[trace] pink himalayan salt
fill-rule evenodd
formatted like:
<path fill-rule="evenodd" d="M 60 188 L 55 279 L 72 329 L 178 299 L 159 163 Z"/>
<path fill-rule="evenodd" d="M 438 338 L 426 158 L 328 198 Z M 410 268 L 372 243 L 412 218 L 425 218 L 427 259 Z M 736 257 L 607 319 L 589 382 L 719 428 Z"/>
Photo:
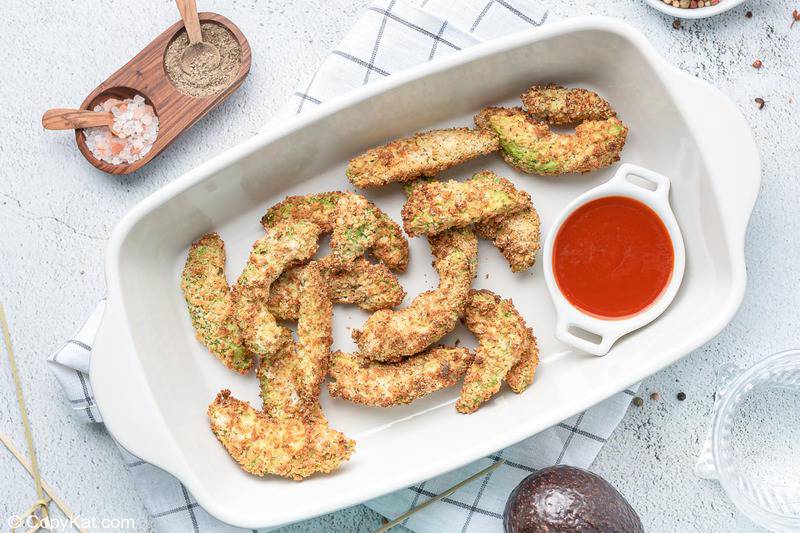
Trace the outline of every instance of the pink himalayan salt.
<path fill-rule="evenodd" d="M 144 98 L 137 94 L 132 98 L 121 100 L 110 98 L 106 100 L 101 104 L 94 107 L 94 111 L 101 111 L 110 112 L 116 117 L 111 128 L 104 126 L 89 128 L 83 130 L 87 146 L 96 158 L 111 164 L 133 163 L 146 155 L 151 149 L 157 137 L 159 122 L 152 107 L 146 104 Z"/>

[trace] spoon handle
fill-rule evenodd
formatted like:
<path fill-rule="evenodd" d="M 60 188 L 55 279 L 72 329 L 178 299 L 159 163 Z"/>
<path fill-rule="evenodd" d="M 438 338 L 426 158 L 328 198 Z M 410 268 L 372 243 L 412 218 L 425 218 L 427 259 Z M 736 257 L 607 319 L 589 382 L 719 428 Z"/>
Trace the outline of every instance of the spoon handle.
<path fill-rule="evenodd" d="M 177 5 L 191 44 L 195 44 L 203 41 L 197 8 L 195 0 L 176 0 Z"/>
<path fill-rule="evenodd" d="M 45 129 L 54 130 L 76 129 L 89 127 L 93 127 L 105 125 L 109 126 L 113 124 L 114 120 L 112 113 L 108 112 L 99 112 L 84 110 L 60 108 L 46 110 L 42 117 L 42 124 Z"/>

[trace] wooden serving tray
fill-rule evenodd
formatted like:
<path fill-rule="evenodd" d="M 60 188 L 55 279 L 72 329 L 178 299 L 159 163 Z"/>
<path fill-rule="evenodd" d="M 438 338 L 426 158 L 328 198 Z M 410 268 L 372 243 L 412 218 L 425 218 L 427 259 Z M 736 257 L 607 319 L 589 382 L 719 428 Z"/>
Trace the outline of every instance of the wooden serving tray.
<path fill-rule="evenodd" d="M 232 94 L 242 83 L 249 72 L 251 64 L 251 50 L 247 40 L 237 26 L 225 17 L 215 13 L 204 12 L 198 14 L 201 22 L 217 22 L 232 32 L 241 47 L 242 59 L 239 71 L 228 87 L 220 92 L 204 98 L 193 97 L 181 92 L 173 85 L 166 72 L 164 61 L 166 48 L 184 27 L 183 22 L 178 21 L 158 36 L 130 61 L 110 76 L 88 95 L 81 105 L 81 109 L 91 110 L 96 105 L 110 97 L 119 98 L 129 98 L 138 92 L 152 106 L 159 120 L 158 136 L 150 152 L 144 157 L 130 164 L 112 165 L 96 158 L 85 144 L 85 137 L 82 130 L 75 131 L 78 148 L 87 160 L 98 169 L 111 174 L 128 174 L 140 169 L 159 154 L 181 134 Z"/>

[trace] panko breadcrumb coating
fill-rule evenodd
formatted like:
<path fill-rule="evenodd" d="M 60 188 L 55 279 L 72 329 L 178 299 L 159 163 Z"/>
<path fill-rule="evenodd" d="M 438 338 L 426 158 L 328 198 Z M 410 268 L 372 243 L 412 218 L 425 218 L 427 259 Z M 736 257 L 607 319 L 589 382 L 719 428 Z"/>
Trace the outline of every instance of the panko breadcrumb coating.
<path fill-rule="evenodd" d="M 476 337 L 479 343 L 473 362 L 467 372 L 459 399 L 456 404 L 457 410 L 462 413 L 472 413 L 500 390 L 501 382 L 514 366 L 527 358 L 531 359 L 531 351 L 536 344 L 531 341 L 533 335 L 515 308 L 510 300 L 503 300 L 489 290 L 471 291 L 464 317 L 464 322 L 467 327 Z M 520 390 L 524 389 L 524 382 L 532 378 L 530 359 L 523 367 L 515 371 L 515 384 Z"/>
<path fill-rule="evenodd" d="M 375 264 L 363 258 L 355 259 L 349 270 L 332 271 L 320 265 L 329 296 L 334 303 L 356 305 L 370 313 L 380 309 L 390 309 L 400 304 L 405 296 L 405 291 L 394 274 L 383 263 Z M 297 266 L 286 270 L 271 287 L 268 303 L 269 310 L 277 320 L 297 320 L 299 311 L 300 277 L 303 267 Z"/>
<path fill-rule="evenodd" d="M 260 476 L 273 474 L 299 481 L 316 473 L 328 473 L 334 470 L 352 454 L 355 443 L 339 432 L 330 428 L 324 418 L 311 420 L 298 417 L 274 418 L 253 408 L 247 403 L 232 397 L 229 390 L 222 390 L 209 407 L 208 414 L 212 431 L 234 460 L 247 472 Z"/>
<path fill-rule="evenodd" d="M 263 411 L 272 418 L 298 417 L 315 419 L 322 414 L 317 401 L 309 403 L 301 394 L 297 378 L 296 368 L 299 363 L 297 352 L 297 343 L 289 342 L 276 353 L 268 357 L 262 357 L 257 368 L 257 375 L 259 383 Z"/>
<path fill-rule="evenodd" d="M 506 381 L 510 389 L 516 393 L 522 393 L 533 381 L 536 369 L 539 361 L 538 356 L 538 346 L 536 338 L 530 329 L 528 329 L 529 337 L 527 347 L 519 361 L 510 369 L 506 375 Z"/>
<path fill-rule="evenodd" d="M 521 97 L 524 106 L 529 114 L 546 123 L 556 125 L 568 125 L 588 121 L 602 121 L 616 116 L 615 112 L 607 101 L 594 92 L 580 88 L 566 88 L 553 84 L 543 86 L 532 86 Z"/>
<path fill-rule="evenodd" d="M 297 335 L 299 341 L 290 343 L 271 357 L 263 357 L 258 369 L 258 374 L 264 411 L 273 417 L 290 416 L 310 416 L 318 419 L 322 414 L 318 404 L 320 385 L 327 372 L 332 341 L 332 305 L 316 262 L 312 262 L 303 268 L 300 277 L 300 305 Z"/>
<path fill-rule="evenodd" d="M 320 386 L 327 373 L 331 346 L 333 341 L 332 332 L 333 308 L 323 277 L 316 262 L 312 262 L 303 269 L 301 276 L 300 304 L 297 331 L 297 350 L 299 362 L 296 375 L 301 396 L 310 399 L 318 399 Z"/>
<path fill-rule="evenodd" d="M 408 243 L 403 235 L 399 225 L 364 197 L 353 193 L 343 195 L 338 201 L 335 222 L 330 242 L 331 254 L 322 260 L 325 267 L 337 270 L 348 269 L 355 259 L 369 250 L 393 271 L 403 272 L 407 267 L 409 255 Z"/>
<path fill-rule="evenodd" d="M 513 272 L 520 272 L 528 269 L 535 264 L 536 254 L 540 247 L 540 218 L 532 203 L 528 208 L 519 212 L 507 215 L 502 215 L 476 223 L 474 227 L 477 234 L 482 237 L 491 240 L 500 251 L 506 259 Z"/>
<path fill-rule="evenodd" d="M 278 325 L 275 319 L 268 309 L 267 302 L 271 285 L 287 267 L 310 258 L 316 253 L 320 231 L 318 225 L 305 221 L 277 225 L 270 229 L 264 237 L 255 242 L 246 266 L 233 290 L 233 297 L 237 321 L 244 334 L 245 344 L 251 350 L 263 356 L 268 356 L 276 352 L 291 340 L 291 333 L 288 329 Z"/>
<path fill-rule="evenodd" d="M 225 254 L 224 243 L 217 233 L 205 234 L 191 246 L 181 277 L 181 285 L 194 329 L 198 340 L 203 344 L 227 367 L 242 374 L 246 373 L 253 367 L 254 361 L 253 355 L 243 344 L 242 333 L 235 319 L 233 301 L 225 273 Z"/>
<path fill-rule="evenodd" d="M 556 175 L 572 173 L 587 173 L 610 165 L 619 160 L 621 151 L 625 144 L 628 128 L 616 117 L 600 120 L 585 121 L 578 125 L 574 134 L 560 134 L 552 132 L 547 124 L 537 121 L 520 108 L 506 108 L 488 107 L 475 117 L 477 127 L 491 130 L 499 135 L 503 157 L 509 164 L 524 172 L 543 175 Z"/>
<path fill-rule="evenodd" d="M 412 180 L 422 176 L 433 176 L 451 167 L 499 149 L 497 136 L 488 130 L 473 130 L 466 128 L 451 128 L 453 129 L 434 130 L 417 134 L 412 137 L 393 141 L 385 145 L 370 149 L 366 153 L 351 160 L 346 171 L 347 176 L 353 185 L 362 188 L 383 186 L 393 182 L 402 182 Z"/>
<path fill-rule="evenodd" d="M 332 233 L 340 219 L 344 223 L 364 223 L 365 217 L 356 218 L 353 212 L 347 213 L 348 216 L 339 217 L 340 199 L 347 197 L 340 207 L 344 209 L 352 209 L 354 205 L 366 208 L 368 217 L 374 215 L 373 223 L 378 227 L 378 235 L 372 240 L 362 241 L 358 243 L 370 251 L 375 257 L 395 271 L 404 271 L 408 261 L 408 243 L 396 223 L 375 206 L 359 195 L 336 191 L 300 196 L 290 196 L 268 210 L 260 221 L 267 230 L 277 224 L 304 220 L 318 224 L 321 234 Z M 348 242 L 345 238 L 342 242 L 346 249 L 340 252 L 340 260 L 346 261 L 349 256 Z M 348 229 L 343 227 L 340 233 L 344 233 Z M 360 200 L 352 198 L 357 196 Z"/>
<path fill-rule="evenodd" d="M 336 214 L 338 201 L 345 193 L 338 191 L 332 191 L 322 193 L 293 196 L 289 196 L 269 209 L 261 219 L 262 225 L 266 231 L 279 224 L 301 221 L 307 221 L 319 225 L 321 233 L 330 233 L 333 229 L 336 219 Z"/>
<path fill-rule="evenodd" d="M 459 316 L 463 313 L 471 285 L 477 270 L 477 239 L 470 228 L 452 229 L 429 238 L 434 259 L 434 266 L 441 278 L 437 289 L 421 293 L 408 307 L 398 310 L 379 310 L 368 318 L 361 330 L 354 330 L 352 334 L 361 354 L 372 360 L 386 362 L 395 361 L 419 353 L 454 329 Z"/>
<path fill-rule="evenodd" d="M 247 471 L 257 475 L 274 474 L 295 479 L 302 479 L 318 472 L 330 472 L 351 455 L 355 443 L 339 432 L 330 428 L 319 403 L 319 389 L 327 371 L 332 339 L 332 306 L 321 274 L 315 262 L 311 262 L 301 272 L 300 306 L 298 328 L 298 342 L 289 342 L 269 356 L 262 357 L 258 370 L 264 412 L 258 412 L 247 404 L 230 397 L 229 391 L 223 391 L 209 408 L 212 430 L 234 459 Z"/>
<path fill-rule="evenodd" d="M 531 204 L 530 196 L 526 192 L 517 190 L 510 181 L 491 172 L 482 172 L 463 182 L 451 180 L 447 182 L 434 181 L 421 183 L 414 186 L 402 211 L 404 229 L 409 236 L 434 235 L 452 227 L 464 227 L 476 222 L 497 216 L 521 211 Z"/>
<path fill-rule="evenodd" d="M 472 353 L 464 348 L 437 346 L 415 356 L 396 363 L 384 363 L 371 361 L 358 354 L 351 354 L 338 351 L 331 356 L 330 374 L 333 380 L 327 387 L 332 396 L 367 405 L 385 407 L 410 403 L 437 390 L 454 385 L 466 371 L 472 360 Z"/>

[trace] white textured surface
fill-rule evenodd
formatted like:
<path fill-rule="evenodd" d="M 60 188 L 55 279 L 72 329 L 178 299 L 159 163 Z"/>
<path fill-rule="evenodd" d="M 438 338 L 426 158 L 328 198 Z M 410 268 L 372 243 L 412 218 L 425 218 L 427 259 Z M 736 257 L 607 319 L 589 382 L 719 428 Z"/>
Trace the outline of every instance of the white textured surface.
<path fill-rule="evenodd" d="M 178 17 L 172 2 L 83 1 L 10 3 L 6 8 L 0 59 L 2 70 L 0 121 L 7 131 L 0 145 L 0 295 L 12 320 L 13 333 L 44 476 L 76 511 L 84 517 L 136 519 L 136 531 L 151 528 L 113 445 L 102 429 L 75 422 L 45 367 L 45 357 L 77 328 L 104 293 L 103 254 L 105 241 L 118 218 L 138 200 L 216 153 L 250 136 L 271 116 L 347 30 L 368 0 L 297 0 L 290 9 L 283 0 L 200 1 L 201 9 L 220 12 L 235 21 L 249 38 L 254 56 L 252 73 L 239 92 L 171 146 L 162 156 L 136 175 L 122 178 L 102 174 L 82 160 L 69 133 L 43 132 L 38 121 L 45 108 L 78 106 L 84 95 Z M 636 0 L 558 0 L 552 15 L 603 14 L 622 17 L 643 30 L 671 62 L 714 84 L 731 96 L 749 119 L 758 139 L 765 169 L 762 193 L 752 220 L 747 242 L 749 290 L 740 313 L 720 336 L 679 363 L 644 382 L 644 407 L 632 408 L 592 468 L 625 493 L 651 531 L 733 531 L 738 517 L 716 484 L 695 478 L 691 468 L 710 415 L 715 369 L 727 360 L 746 365 L 770 353 L 796 345 L 799 302 L 796 235 L 800 234 L 797 200 L 800 195 L 800 123 L 795 94 L 800 86 L 800 24 L 789 30 L 794 0 L 754 0 L 710 21 L 686 22 L 682 31 L 673 30 L 670 20 Z M 0 521 L 29 505 L 34 496 L 31 481 L 6 451 L 0 450 Z M 292 531 L 370 531 L 379 521 L 375 514 L 358 507 L 288 529 Z M 21 448 L 23 443 L 6 358 L 0 364 L 0 430 L 11 435 Z M 752 102 L 762 96 L 768 103 L 760 112 Z M 765 63 L 759 72 L 749 66 L 757 57 Z M 649 391 L 659 391 L 662 397 L 657 403 L 648 398 Z M 674 400 L 678 391 L 688 394 L 685 402 Z M 743 17 L 752 8 L 753 19 Z"/>

